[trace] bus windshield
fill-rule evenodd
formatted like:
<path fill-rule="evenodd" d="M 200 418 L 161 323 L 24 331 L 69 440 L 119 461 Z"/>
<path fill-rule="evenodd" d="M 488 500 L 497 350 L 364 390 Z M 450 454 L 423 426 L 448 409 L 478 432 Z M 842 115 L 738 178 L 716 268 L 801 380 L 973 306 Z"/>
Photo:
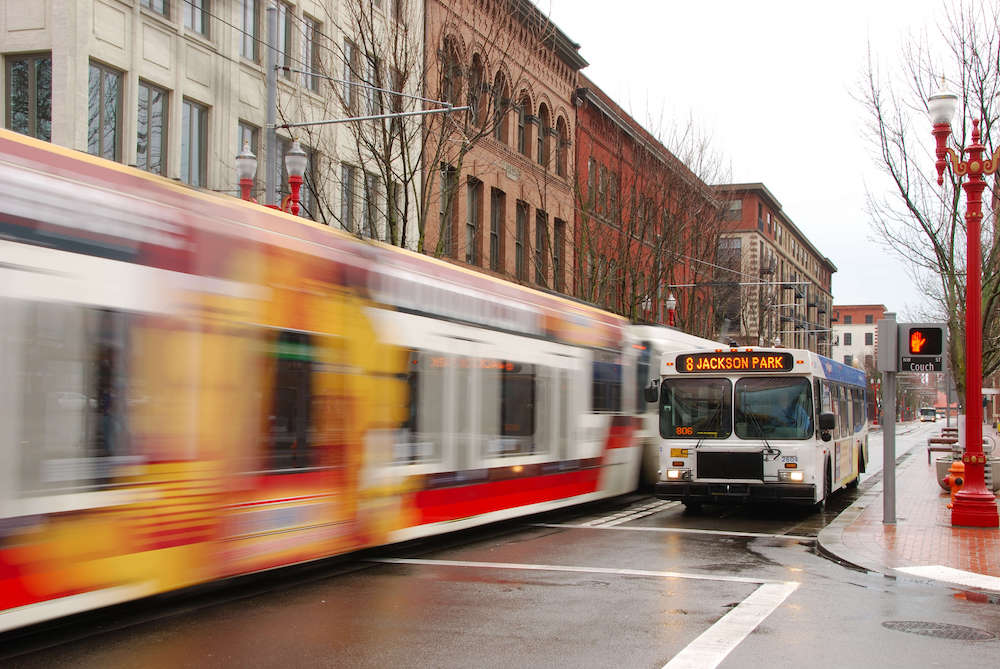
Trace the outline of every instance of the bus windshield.
<path fill-rule="evenodd" d="M 731 382 L 727 379 L 670 378 L 664 380 L 661 386 L 659 423 L 661 436 L 666 438 L 726 439 L 732 432 Z"/>
<path fill-rule="evenodd" d="M 936 418 L 937 412 L 935 408 L 921 408 L 919 411 L 921 417 L 932 417 Z"/>
<path fill-rule="evenodd" d="M 752 377 L 739 379 L 735 386 L 735 432 L 738 437 L 744 439 L 806 439 L 813 436 L 812 400 L 809 380 L 801 377 Z"/>

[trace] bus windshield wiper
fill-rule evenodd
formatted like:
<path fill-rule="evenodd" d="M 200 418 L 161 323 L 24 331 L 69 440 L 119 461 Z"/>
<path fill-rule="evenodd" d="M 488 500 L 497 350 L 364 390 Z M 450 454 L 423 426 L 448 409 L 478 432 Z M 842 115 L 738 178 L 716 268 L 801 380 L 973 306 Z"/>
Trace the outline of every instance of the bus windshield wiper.
<path fill-rule="evenodd" d="M 765 447 L 763 452 L 774 460 L 776 460 L 781 454 L 781 450 L 771 447 L 765 436 L 762 428 L 754 413 L 752 411 L 745 411 L 744 415 L 749 417 L 758 434 L 758 436 L 763 442 Z M 746 409 L 750 409 L 749 405 Z"/>

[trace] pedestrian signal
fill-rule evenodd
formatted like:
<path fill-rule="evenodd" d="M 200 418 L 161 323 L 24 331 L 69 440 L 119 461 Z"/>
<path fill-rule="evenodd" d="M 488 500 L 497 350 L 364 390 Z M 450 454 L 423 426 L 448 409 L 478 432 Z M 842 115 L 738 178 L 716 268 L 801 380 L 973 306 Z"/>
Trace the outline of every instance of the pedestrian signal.
<path fill-rule="evenodd" d="M 908 346 L 908 351 L 910 355 L 918 355 L 937 356 L 942 355 L 942 328 L 938 327 L 909 327 L 907 340 Z"/>

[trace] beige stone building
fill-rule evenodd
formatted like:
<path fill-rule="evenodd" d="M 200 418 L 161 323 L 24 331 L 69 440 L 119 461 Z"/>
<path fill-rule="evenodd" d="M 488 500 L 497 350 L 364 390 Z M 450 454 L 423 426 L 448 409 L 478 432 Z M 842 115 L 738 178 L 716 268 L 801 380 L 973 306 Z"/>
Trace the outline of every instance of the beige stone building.
<path fill-rule="evenodd" d="M 202 188 L 238 194 L 234 157 L 246 142 L 259 159 L 256 194 L 260 197 L 264 179 L 268 0 L 6 0 L 0 4 L 0 51 L 3 57 L 4 125 L 8 128 L 146 170 Z M 333 0 L 281 0 L 274 3 L 277 31 L 274 39 L 278 67 L 278 124 L 341 118 L 372 110 L 376 103 L 368 84 L 387 82 L 389 74 L 372 69 L 380 63 L 363 61 L 357 45 L 365 43 L 369 54 L 378 50 L 374 42 L 390 34 L 406 35 L 409 50 L 422 54 L 423 1 L 419 0 L 384 0 L 337 2 Z M 397 214 L 388 201 L 394 190 L 384 171 L 365 170 L 366 152 L 351 135 L 348 123 L 278 131 L 278 154 L 288 150 L 293 137 L 301 140 L 310 160 L 304 192 L 304 215 L 332 225 L 351 223 L 356 233 L 384 237 L 386 222 Z M 371 28 L 363 38 L 357 37 L 357 7 L 370 7 Z M 345 105 L 345 99 L 361 100 L 363 104 Z"/>

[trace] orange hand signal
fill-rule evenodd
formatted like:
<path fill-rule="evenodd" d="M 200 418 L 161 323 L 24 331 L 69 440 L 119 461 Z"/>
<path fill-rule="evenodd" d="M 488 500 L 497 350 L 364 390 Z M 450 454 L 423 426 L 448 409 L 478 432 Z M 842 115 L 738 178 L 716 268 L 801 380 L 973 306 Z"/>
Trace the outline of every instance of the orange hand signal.
<path fill-rule="evenodd" d="M 924 345 L 928 341 L 920 330 L 911 332 L 910 343 L 910 353 L 920 353 Z"/>

